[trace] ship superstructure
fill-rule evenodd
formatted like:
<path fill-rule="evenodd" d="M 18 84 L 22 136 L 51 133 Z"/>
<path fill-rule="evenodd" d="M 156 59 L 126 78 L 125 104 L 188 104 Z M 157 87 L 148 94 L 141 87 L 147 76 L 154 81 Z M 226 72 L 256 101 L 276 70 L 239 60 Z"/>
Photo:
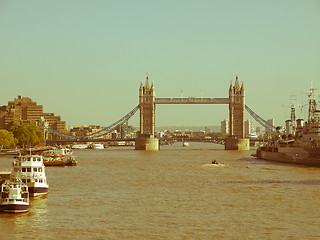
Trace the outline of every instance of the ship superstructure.
<path fill-rule="evenodd" d="M 49 186 L 48 186 L 46 177 L 45 172 L 45 167 L 43 163 L 43 158 L 39 155 L 21 155 L 16 157 L 16 158 L 13 162 L 13 167 L 10 178 L 11 181 L 20 181 L 21 178 L 22 183 L 27 184 L 30 196 L 36 196 L 40 195 L 47 194 Z"/>
<path fill-rule="evenodd" d="M 320 110 L 317 110 L 317 104 L 316 93 L 315 89 L 311 88 L 308 96 L 309 106 L 308 117 L 308 121 L 306 122 L 302 119 L 298 119 L 294 125 L 292 134 L 288 135 L 283 135 L 277 130 L 277 136 L 270 142 L 266 145 L 258 148 L 257 151 L 256 156 L 263 159 L 281 162 L 293 163 L 317 166 L 320 166 Z M 292 115 L 291 120 L 292 122 Z"/>

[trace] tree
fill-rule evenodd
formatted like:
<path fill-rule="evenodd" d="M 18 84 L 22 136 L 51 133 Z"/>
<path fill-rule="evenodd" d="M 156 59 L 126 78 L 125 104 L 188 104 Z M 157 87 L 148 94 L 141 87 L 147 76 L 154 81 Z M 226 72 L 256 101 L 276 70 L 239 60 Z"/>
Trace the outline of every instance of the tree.
<path fill-rule="evenodd" d="M 27 145 L 36 146 L 34 145 L 39 145 L 43 140 L 43 136 L 42 131 L 38 129 L 38 127 L 32 124 L 20 125 L 14 124 L 10 129 L 14 136 L 17 140 L 18 145 L 22 146 Z"/>
<path fill-rule="evenodd" d="M 0 130 L 0 146 L 11 147 L 9 146 L 14 146 L 16 142 L 16 138 L 15 140 L 13 133 L 9 131 L 1 129 Z"/>
<path fill-rule="evenodd" d="M 132 125 L 128 125 L 126 129 L 127 133 L 131 133 L 135 131 L 135 129 Z"/>

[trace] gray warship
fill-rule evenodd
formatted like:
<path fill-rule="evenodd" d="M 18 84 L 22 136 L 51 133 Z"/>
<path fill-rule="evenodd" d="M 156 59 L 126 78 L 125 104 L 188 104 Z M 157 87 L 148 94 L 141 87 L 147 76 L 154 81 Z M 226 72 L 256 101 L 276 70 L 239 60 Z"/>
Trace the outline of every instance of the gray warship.
<path fill-rule="evenodd" d="M 291 114 L 291 120 L 292 134 L 285 135 L 280 132 L 281 128 L 277 127 L 276 133 L 273 139 L 265 145 L 257 148 L 256 153 L 256 157 L 261 159 L 279 162 L 316 166 L 320 166 L 320 110 L 317 110 L 317 106 L 316 93 L 315 89 L 311 88 L 308 97 L 309 106 L 308 115 L 308 121 L 306 122 L 302 119 L 295 120 L 295 115 Z"/>

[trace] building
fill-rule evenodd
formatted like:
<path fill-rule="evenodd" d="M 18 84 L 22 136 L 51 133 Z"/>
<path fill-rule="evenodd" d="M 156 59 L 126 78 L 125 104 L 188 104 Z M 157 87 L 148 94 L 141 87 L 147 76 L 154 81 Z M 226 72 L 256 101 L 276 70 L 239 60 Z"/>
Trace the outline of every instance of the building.
<path fill-rule="evenodd" d="M 268 119 L 267 122 L 269 125 L 274 126 L 274 119 Z M 270 131 L 266 128 L 265 128 L 265 132 Z"/>
<path fill-rule="evenodd" d="M 87 136 L 104 130 L 99 126 L 94 125 L 90 125 L 88 126 L 70 126 L 70 130 L 69 131 L 71 135 L 80 137 L 81 136 Z M 126 137 L 126 133 L 125 128 L 126 130 L 126 125 L 118 125 L 113 131 L 99 136 L 99 138 L 106 139 L 124 138 Z M 100 133 L 104 133 L 106 132 L 102 132 Z"/>
<path fill-rule="evenodd" d="M 261 133 L 261 128 L 260 127 L 256 127 L 256 132 L 257 134 Z"/>
<path fill-rule="evenodd" d="M 286 120 L 285 122 L 286 128 L 286 132 L 285 130 L 286 135 L 293 134 L 294 134 L 294 128 L 291 120 Z"/>
<path fill-rule="evenodd" d="M 245 129 L 245 134 L 247 137 L 251 135 L 253 132 L 253 125 L 251 120 L 246 120 L 245 123 L 245 127 L 244 125 Z"/>
<path fill-rule="evenodd" d="M 224 133 L 229 134 L 229 121 L 225 119 L 224 121 L 221 121 L 221 132 Z"/>
<path fill-rule="evenodd" d="M 36 105 L 38 104 L 30 99 L 31 98 L 18 96 L 18 98 L 16 98 L 12 101 L 9 101 L 7 106 L 0 106 L 0 129 L 9 129 L 14 124 L 34 124 L 39 126 L 42 118 L 48 123 L 49 127 L 55 130 L 62 132 L 66 132 L 66 125 L 65 121 L 61 121 L 60 116 L 56 116 L 52 113 L 43 113 L 43 105 Z"/>

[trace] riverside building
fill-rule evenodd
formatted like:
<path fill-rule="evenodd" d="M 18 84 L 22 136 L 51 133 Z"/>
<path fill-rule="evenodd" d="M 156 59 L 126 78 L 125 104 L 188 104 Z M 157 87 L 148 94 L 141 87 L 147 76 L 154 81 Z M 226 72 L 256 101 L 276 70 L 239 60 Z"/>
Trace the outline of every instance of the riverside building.
<path fill-rule="evenodd" d="M 9 101 L 7 106 L 0 106 L 0 129 L 4 129 L 8 130 L 14 124 L 34 124 L 38 126 L 40 125 L 41 118 L 43 117 L 48 124 L 50 128 L 54 129 L 61 132 L 66 132 L 66 125 L 65 121 L 61 121 L 60 116 L 56 116 L 52 113 L 43 113 L 43 105 L 37 105 L 37 103 L 32 101 L 30 98 L 19 96 L 12 101 Z M 51 139 L 54 136 L 50 136 Z"/>

